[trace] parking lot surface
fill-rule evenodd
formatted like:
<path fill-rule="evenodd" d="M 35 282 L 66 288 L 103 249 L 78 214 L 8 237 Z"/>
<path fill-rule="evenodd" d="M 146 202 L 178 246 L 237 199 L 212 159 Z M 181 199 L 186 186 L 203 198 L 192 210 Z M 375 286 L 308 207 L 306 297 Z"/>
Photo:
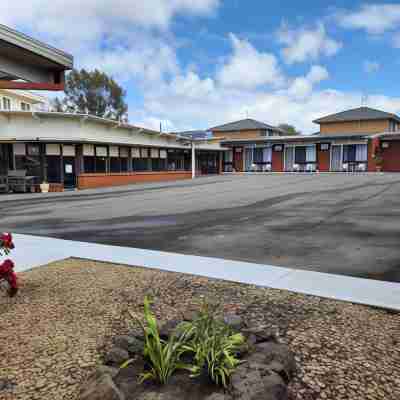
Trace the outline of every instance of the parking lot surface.
<path fill-rule="evenodd" d="M 231 259 L 361 277 L 400 282 L 400 174 L 366 174 L 358 175 L 336 174 L 304 175 L 286 174 L 247 174 L 199 178 L 194 181 L 184 181 L 160 184 L 151 184 L 50 195 L 0 195 L 0 230 L 68 239 Z"/>

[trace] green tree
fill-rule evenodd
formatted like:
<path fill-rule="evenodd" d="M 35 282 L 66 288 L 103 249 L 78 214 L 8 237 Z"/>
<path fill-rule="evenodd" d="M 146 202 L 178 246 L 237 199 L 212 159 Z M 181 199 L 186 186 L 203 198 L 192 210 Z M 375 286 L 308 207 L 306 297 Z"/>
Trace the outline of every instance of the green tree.
<path fill-rule="evenodd" d="M 288 135 L 299 135 L 302 133 L 299 131 L 292 125 L 284 123 L 283 123 L 278 126 L 278 127 L 284 131 Z"/>
<path fill-rule="evenodd" d="M 119 86 L 117 82 L 106 74 L 97 70 L 89 71 L 82 69 L 80 71 L 74 70 L 67 75 L 66 80 L 64 94 L 64 98 L 56 98 L 52 103 L 52 109 L 56 112 L 82 113 L 119 121 L 127 121 L 127 115 L 128 107 L 125 101 L 126 91 Z"/>

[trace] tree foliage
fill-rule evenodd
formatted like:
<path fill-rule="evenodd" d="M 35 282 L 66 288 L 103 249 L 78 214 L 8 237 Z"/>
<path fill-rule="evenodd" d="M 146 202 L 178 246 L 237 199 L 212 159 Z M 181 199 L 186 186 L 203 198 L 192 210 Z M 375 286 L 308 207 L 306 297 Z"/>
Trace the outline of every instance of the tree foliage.
<path fill-rule="evenodd" d="M 288 135 L 299 135 L 302 133 L 299 131 L 292 125 L 284 123 L 283 123 L 278 126 L 278 127 L 284 131 Z"/>
<path fill-rule="evenodd" d="M 86 114 L 119 121 L 126 121 L 128 108 L 125 99 L 126 93 L 113 78 L 102 72 L 96 69 L 93 71 L 82 70 L 73 70 L 67 75 L 64 92 L 65 96 L 54 100 L 52 105 L 53 111 Z"/>

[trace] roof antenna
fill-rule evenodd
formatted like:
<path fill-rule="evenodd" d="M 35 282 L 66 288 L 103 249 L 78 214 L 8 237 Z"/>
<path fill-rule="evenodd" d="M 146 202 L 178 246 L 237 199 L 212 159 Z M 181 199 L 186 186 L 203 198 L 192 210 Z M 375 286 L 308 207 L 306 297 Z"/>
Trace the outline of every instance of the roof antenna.
<path fill-rule="evenodd" d="M 368 95 L 364 94 L 362 94 L 361 99 L 361 105 L 362 107 L 366 107 L 368 103 Z"/>
<path fill-rule="evenodd" d="M 250 118 L 249 117 L 249 113 L 247 109 L 246 111 L 246 119 Z"/>
<path fill-rule="evenodd" d="M 160 135 L 162 132 L 162 123 L 160 120 Z"/>

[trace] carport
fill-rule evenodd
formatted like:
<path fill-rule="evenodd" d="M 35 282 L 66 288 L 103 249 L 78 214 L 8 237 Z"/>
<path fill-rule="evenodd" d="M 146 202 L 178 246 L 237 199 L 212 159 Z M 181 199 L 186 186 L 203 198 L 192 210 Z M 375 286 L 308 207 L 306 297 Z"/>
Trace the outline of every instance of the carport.
<path fill-rule="evenodd" d="M 64 89 L 65 75 L 65 71 L 69 70 L 73 68 L 73 57 L 66 53 L 14 30 L 4 25 L 0 25 L 0 88 L 5 89 L 13 89 L 36 90 L 59 91 Z"/>
<path fill-rule="evenodd" d="M 73 68 L 73 57 L 66 53 L 14 30 L 4 25 L 0 25 L 0 89 L 60 91 L 64 89 L 65 77 L 65 71 L 69 70 Z M 3 141 L 0 145 L 0 190 L 7 190 L 8 186 L 7 175 L 9 168 L 11 149 L 11 142 Z"/>

